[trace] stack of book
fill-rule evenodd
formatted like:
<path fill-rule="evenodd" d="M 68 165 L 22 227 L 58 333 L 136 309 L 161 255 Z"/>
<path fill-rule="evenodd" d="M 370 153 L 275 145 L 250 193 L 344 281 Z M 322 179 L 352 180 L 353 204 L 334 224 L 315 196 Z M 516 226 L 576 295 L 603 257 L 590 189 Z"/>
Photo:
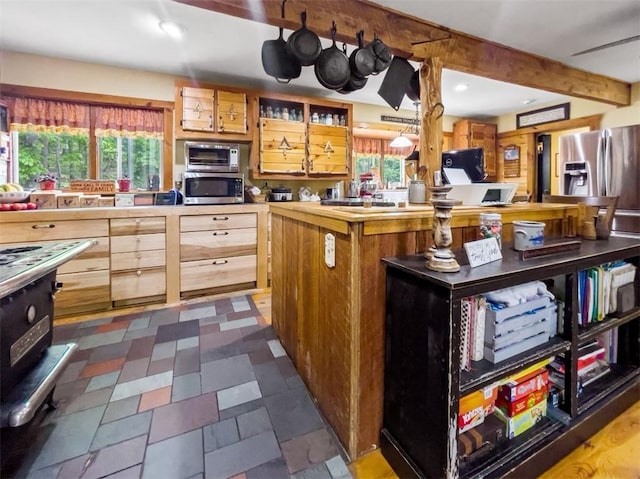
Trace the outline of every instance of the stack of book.
<path fill-rule="evenodd" d="M 581 326 L 586 326 L 591 323 L 601 321 L 609 314 L 618 310 L 617 291 L 621 287 L 634 281 L 636 266 L 622 261 L 612 263 L 609 263 L 585 270 L 580 271 L 578 275 L 578 299 L 579 303 L 578 314 L 578 321 Z"/>
<path fill-rule="evenodd" d="M 610 369 L 611 350 L 609 344 L 603 345 L 604 337 L 608 337 L 612 334 L 609 332 L 600 338 L 589 341 L 580 345 L 578 349 L 578 357 L 577 370 L 579 386 L 578 387 L 578 393 L 581 394 L 584 387 L 609 373 Z M 564 356 L 560 353 L 549 365 L 549 380 L 557 391 L 558 389 L 561 399 L 565 384 L 565 361 Z"/>

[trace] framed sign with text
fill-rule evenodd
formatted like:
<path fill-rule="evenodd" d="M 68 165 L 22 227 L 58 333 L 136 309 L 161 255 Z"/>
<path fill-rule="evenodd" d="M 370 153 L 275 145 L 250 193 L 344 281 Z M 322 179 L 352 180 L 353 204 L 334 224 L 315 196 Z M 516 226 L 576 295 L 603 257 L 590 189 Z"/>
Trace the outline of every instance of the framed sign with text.
<path fill-rule="evenodd" d="M 556 121 L 567 120 L 570 118 L 570 103 L 566 103 L 559 105 L 540 109 L 516 115 L 516 128 L 522 128 Z"/>

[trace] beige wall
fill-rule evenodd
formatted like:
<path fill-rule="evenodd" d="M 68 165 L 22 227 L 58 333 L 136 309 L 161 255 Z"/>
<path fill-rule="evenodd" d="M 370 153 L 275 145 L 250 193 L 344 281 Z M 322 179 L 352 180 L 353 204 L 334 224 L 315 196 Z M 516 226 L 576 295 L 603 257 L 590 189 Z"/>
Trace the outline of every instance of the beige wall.
<path fill-rule="evenodd" d="M 624 107 L 617 107 L 610 105 L 589 100 L 574 98 L 570 99 L 570 115 L 571 119 L 584 117 L 602 113 L 601 128 L 608 128 L 638 124 L 640 124 L 640 82 L 632 84 L 631 95 L 631 105 Z M 502 115 L 498 119 L 498 132 L 508 132 L 516 129 L 516 114 Z M 554 106 L 565 102 L 558 102 L 550 104 L 540 105 L 517 113 L 522 113 L 535 110 L 549 106 Z"/>

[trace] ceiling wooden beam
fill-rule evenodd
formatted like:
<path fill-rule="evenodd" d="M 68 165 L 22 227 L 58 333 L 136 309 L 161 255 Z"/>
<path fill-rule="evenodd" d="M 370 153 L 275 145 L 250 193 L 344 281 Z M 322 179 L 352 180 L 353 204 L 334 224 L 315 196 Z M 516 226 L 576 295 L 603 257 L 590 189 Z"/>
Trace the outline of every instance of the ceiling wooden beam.
<path fill-rule="evenodd" d="M 625 82 L 574 68 L 555 61 L 471 36 L 364 0 L 288 0 L 286 4 L 286 17 L 281 19 L 281 0 L 174 0 L 181 3 L 262 23 L 297 30 L 300 26 L 300 12 L 307 10 L 307 27 L 322 37 L 330 38 L 330 26 L 334 19 L 337 25 L 337 41 L 356 45 L 355 35 L 358 30 L 365 29 L 365 41 L 370 41 L 375 33 L 398 55 L 421 61 L 427 58 L 439 57 L 445 68 L 485 77 L 509 83 L 620 106 L 628 106 L 631 100 L 631 85 Z"/>

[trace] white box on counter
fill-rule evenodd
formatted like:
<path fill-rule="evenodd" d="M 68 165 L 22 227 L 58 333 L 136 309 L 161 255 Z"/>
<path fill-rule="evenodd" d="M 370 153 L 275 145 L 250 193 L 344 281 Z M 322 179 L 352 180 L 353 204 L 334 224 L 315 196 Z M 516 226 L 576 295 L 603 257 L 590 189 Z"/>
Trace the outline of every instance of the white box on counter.
<path fill-rule="evenodd" d="M 130 207 L 134 206 L 134 199 L 135 195 L 131 193 L 132 194 L 117 193 L 115 196 L 115 206 L 118 207 Z"/>

